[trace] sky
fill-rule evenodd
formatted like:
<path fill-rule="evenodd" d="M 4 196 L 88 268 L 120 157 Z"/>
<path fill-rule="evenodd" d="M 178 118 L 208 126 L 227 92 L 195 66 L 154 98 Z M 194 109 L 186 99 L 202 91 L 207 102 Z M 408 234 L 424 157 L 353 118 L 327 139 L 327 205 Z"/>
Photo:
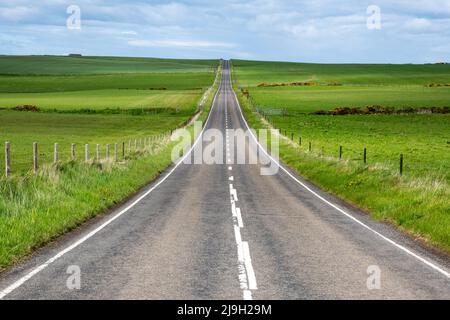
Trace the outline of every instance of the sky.
<path fill-rule="evenodd" d="M 41 54 L 58 55 L 72 53 L 87 55 L 183 58 L 222 58 L 330 63 L 431 63 L 441 61 L 450 61 L 450 0 L 340 0 L 276 0 L 226 1 L 204 0 L 181 1 L 95 0 L 0 0 L 0 54 L 16 55 Z"/>

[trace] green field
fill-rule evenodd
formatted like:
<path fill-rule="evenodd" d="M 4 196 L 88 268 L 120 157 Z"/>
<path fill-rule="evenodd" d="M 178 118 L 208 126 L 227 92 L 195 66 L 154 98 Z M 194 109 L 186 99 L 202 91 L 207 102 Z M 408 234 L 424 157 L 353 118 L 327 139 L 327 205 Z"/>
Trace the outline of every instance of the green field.
<path fill-rule="evenodd" d="M 217 66 L 217 60 L 193 60 L 144 58 L 112 57 L 88 57 L 46 56 L 0 56 L 0 74 L 6 74 L 15 75 L 19 74 L 30 75 L 59 75 L 63 74 L 76 75 L 113 74 L 130 74 L 149 73 L 198 72 L 202 73 L 206 72 L 210 72 L 212 68 Z"/>
<path fill-rule="evenodd" d="M 398 108 L 412 107 L 417 108 L 450 106 L 450 87 L 430 88 L 425 85 L 432 83 L 450 83 L 450 67 L 446 65 L 326 65 L 260 62 L 233 61 L 233 74 L 236 88 L 247 116 L 254 127 L 265 127 L 270 123 L 289 139 L 282 139 L 280 154 L 284 161 L 302 175 L 314 181 L 327 190 L 372 213 L 375 218 L 392 222 L 417 236 L 443 248 L 450 250 L 450 162 L 450 114 L 395 114 L 349 115 L 335 116 L 310 114 L 315 111 L 333 109 L 337 107 L 363 107 L 369 105 L 380 105 Z M 257 87 L 262 83 L 305 82 L 316 81 L 315 86 L 291 86 Z M 404 157 L 404 176 L 399 177 L 399 159 L 401 153 Z M 367 148 L 367 164 L 363 163 L 363 148 Z M 339 146 L 343 146 L 343 159 L 339 160 Z M 268 122 L 262 122 L 260 114 L 265 114 Z M 330 82 L 339 83 L 339 86 L 328 86 Z M 244 96 L 241 90 L 248 91 L 249 97 Z M 309 153 L 309 142 L 313 149 Z"/>
<path fill-rule="evenodd" d="M 188 72 L 169 73 L 123 74 L 85 75 L 37 75 L 0 75 L 0 93 L 24 93 L 80 91 L 107 89 L 125 90 L 128 89 L 153 90 L 165 89 L 170 90 L 201 89 L 209 86 L 214 78 L 214 73 L 210 71 L 192 73 Z"/>
<path fill-rule="evenodd" d="M 369 105 L 379 105 L 397 108 L 414 107 L 450 107 L 450 86 L 431 88 L 426 86 L 433 83 L 450 84 L 450 65 L 330 65 L 279 63 L 249 62 L 248 61 L 233 61 L 238 86 L 248 89 L 252 97 L 259 106 L 275 108 L 282 108 L 292 113 L 308 113 L 319 110 L 327 110 L 339 107 L 363 107 Z M 257 87 L 261 83 L 272 84 L 276 83 L 309 82 L 314 82 L 318 85 L 307 87 Z M 328 84 L 339 84 L 338 86 Z"/>
<path fill-rule="evenodd" d="M 279 62 L 265 62 L 253 61 L 233 60 L 233 64 L 239 85 L 253 87 L 264 82 L 269 83 L 303 81 L 315 81 L 322 84 L 333 83 L 339 83 L 345 85 L 366 85 L 370 86 L 383 85 L 403 85 L 407 86 L 416 85 L 423 85 L 431 83 L 450 83 L 450 65 L 439 65 L 435 64 L 423 65 L 415 65 L 407 64 L 403 65 L 381 64 L 314 64 Z"/>
<path fill-rule="evenodd" d="M 446 65 L 383 65 L 375 66 L 353 65 L 332 66 L 285 63 L 270 63 L 237 61 L 233 63 L 236 83 L 248 91 L 253 102 L 253 107 L 267 113 L 270 120 L 278 128 L 303 139 L 306 144 L 310 142 L 329 156 L 339 156 L 339 146 L 343 146 L 346 159 L 362 159 L 362 149 L 367 148 L 370 160 L 397 169 L 399 156 L 402 152 L 405 157 L 406 172 L 411 176 L 435 177 L 450 183 L 450 115 L 434 114 L 374 115 L 351 115 L 339 116 L 313 115 L 309 113 L 319 110 L 327 110 L 341 106 L 356 107 L 370 105 L 381 105 L 400 108 L 407 107 L 419 108 L 431 106 L 450 106 L 450 87 L 438 88 L 430 88 L 417 84 L 419 78 L 425 83 L 450 82 L 450 68 Z M 320 82 L 332 79 L 337 82 L 349 84 L 340 86 L 282 87 L 259 88 L 247 85 L 261 83 L 274 83 L 280 80 L 281 75 L 290 82 L 303 80 L 317 76 Z M 410 78 L 411 83 L 406 82 Z"/>
<path fill-rule="evenodd" d="M 118 108 L 124 109 L 137 108 L 194 108 L 198 98 L 213 82 L 218 61 L 204 60 L 195 61 L 185 60 L 172 60 L 133 58 L 102 58 L 86 57 L 80 58 L 58 57 L 18 57 L 0 56 L 0 108 L 8 108 L 24 105 L 33 105 L 41 109 L 95 109 Z"/>
<path fill-rule="evenodd" d="M 65 161 L 70 159 L 71 143 L 76 144 L 76 153 L 79 160 L 84 159 L 84 145 L 89 143 L 91 159 L 95 157 L 96 144 L 101 144 L 101 158 L 106 158 L 106 145 L 111 144 L 111 153 L 116 142 L 121 146 L 122 142 L 126 142 L 126 147 L 128 151 L 129 140 L 132 139 L 134 149 L 134 139 L 143 139 L 156 136 L 162 133 L 166 134 L 173 128 L 179 127 L 187 120 L 190 114 L 184 112 L 181 116 L 177 114 L 171 114 L 164 112 L 152 115 L 140 116 L 126 115 L 76 114 L 43 113 L 21 112 L 2 110 L 0 114 L 2 121 L 0 128 L 0 135 L 3 140 L 11 142 L 11 169 L 13 173 L 22 173 L 28 171 L 32 168 L 32 148 L 33 142 L 38 142 L 39 156 L 39 163 L 51 163 L 53 159 L 54 142 L 59 144 L 60 160 Z M 4 159 L 4 148 L 0 148 L 0 157 Z M 1 173 L 4 173 L 4 160 L 0 164 Z"/>
<path fill-rule="evenodd" d="M 326 86 L 322 87 L 308 87 L 294 88 L 290 87 L 268 88 L 251 88 L 249 91 L 257 104 L 268 108 L 273 107 L 286 109 L 290 113 L 309 113 L 320 110 L 328 110 L 340 107 L 364 107 L 370 105 L 380 105 L 390 107 L 399 108 L 414 107 L 412 108 L 429 107 L 441 107 L 450 106 L 450 87 L 438 88 L 427 88 L 423 86 L 359 86 L 353 86 L 330 87 Z"/>
<path fill-rule="evenodd" d="M 110 109 L 134 109 L 138 108 L 151 109 L 159 108 L 178 110 L 189 110 L 191 113 L 194 109 L 203 90 L 173 90 L 161 91 L 139 90 L 90 90 L 88 91 L 52 92 L 46 93 L 0 93 L 0 106 L 4 108 L 10 108 L 22 105 L 33 105 L 37 106 L 42 110 L 51 110 L 64 111 L 82 109 L 91 109 L 95 110 Z"/>
<path fill-rule="evenodd" d="M 41 162 L 51 161 L 52 145 L 58 142 L 66 155 L 71 142 L 81 146 L 85 144 L 100 145 L 118 143 L 133 138 L 145 137 L 170 131 L 184 123 L 196 112 L 200 98 L 206 90 L 213 82 L 218 61 L 208 60 L 183 60 L 101 57 L 93 57 L 7 56 L 0 56 L 0 135 L 2 142 L 10 141 L 12 151 L 12 169 L 14 173 L 23 173 L 30 169 L 32 142 L 38 142 Z M 35 106 L 42 112 L 22 112 L 7 110 L 23 105 Z M 4 159 L 4 147 L 0 151 L 0 157 Z M 0 163 L 0 168 L 4 173 L 4 160 Z"/>

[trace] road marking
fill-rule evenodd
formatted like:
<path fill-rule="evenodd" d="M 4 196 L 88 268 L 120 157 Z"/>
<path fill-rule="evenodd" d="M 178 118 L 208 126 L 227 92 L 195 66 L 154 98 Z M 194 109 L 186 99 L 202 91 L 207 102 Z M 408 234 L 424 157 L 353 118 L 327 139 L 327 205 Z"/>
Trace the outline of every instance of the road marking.
<path fill-rule="evenodd" d="M 175 165 L 163 178 L 141 196 L 125 208 L 85 236 L 83 237 L 42 264 L 35 268 L 24 276 L 20 278 L 6 288 L 0 291 L 0 299 L 2 299 L 13 291 L 21 286 L 30 279 L 67 253 L 71 251 L 88 240 L 107 226 L 127 212 L 146 197 L 165 181 L 183 162 L 187 157 L 191 155 L 193 150 L 201 139 L 208 123 L 215 108 L 217 97 L 223 85 L 223 76 L 221 83 L 213 99 L 213 104 L 203 127 L 200 133 L 194 143 L 189 150 Z"/>
<path fill-rule="evenodd" d="M 231 201 L 231 205 L 232 215 L 233 217 L 237 217 L 236 212 L 236 205 L 234 200 L 233 199 L 231 191 L 230 190 Z"/>
<path fill-rule="evenodd" d="M 234 230 L 236 242 L 239 246 L 242 242 L 242 240 L 239 226 L 235 225 L 234 228 Z M 238 259 L 239 261 L 244 260 L 242 250 L 238 250 Z M 238 249 L 243 249 L 240 247 L 238 247 Z"/>
<path fill-rule="evenodd" d="M 250 128 L 244 116 L 240 105 L 235 92 L 233 91 L 233 95 L 237 104 L 240 115 L 248 131 L 253 138 L 256 142 L 259 148 L 283 171 L 291 178 L 300 185 L 316 197 L 333 208 L 366 229 L 370 231 L 397 248 L 428 266 L 450 279 L 450 273 L 437 265 L 420 256 L 404 246 L 399 244 L 375 230 L 350 214 L 333 203 L 327 200 L 295 177 L 275 159 L 271 156 L 259 142 Z"/>
<path fill-rule="evenodd" d="M 244 300 L 252 300 L 252 290 L 257 290 L 256 278 L 252 264 L 248 242 L 243 242 L 240 230 L 244 227 L 241 211 L 241 209 L 236 206 L 236 201 L 238 201 L 237 191 L 234 187 L 232 183 L 229 183 L 230 199 L 234 230 L 238 257 L 238 276 Z M 229 164 L 231 163 L 230 154 L 229 130 L 226 130 L 226 152 Z M 228 107 L 227 100 L 225 100 L 225 115 L 227 118 L 227 109 Z M 234 177 L 230 173 L 229 181 L 234 181 Z M 232 170 L 232 166 L 228 166 L 228 171 Z M 226 126 L 228 129 L 228 121 L 226 117 Z"/>
<path fill-rule="evenodd" d="M 240 208 L 236 208 L 236 215 L 237 221 L 239 228 L 244 228 L 243 220 L 242 219 L 241 210 Z"/>
<path fill-rule="evenodd" d="M 248 242 L 242 240 L 241 232 L 240 231 L 243 226 L 241 212 L 240 208 L 237 208 L 235 200 L 236 190 L 231 183 L 230 186 L 230 194 L 231 208 L 233 221 L 237 222 L 233 224 L 238 257 L 238 267 L 240 287 L 243 292 L 243 300 L 252 300 L 252 294 L 251 290 L 257 290 L 256 278 L 252 264 Z"/>
<path fill-rule="evenodd" d="M 249 246 L 247 241 L 242 242 L 242 243 L 244 258 L 245 265 L 247 272 L 249 287 L 250 290 L 257 290 L 256 276 L 255 275 L 252 264 L 250 254 Z"/>
<path fill-rule="evenodd" d="M 244 300 L 252 300 L 252 295 L 250 290 L 243 290 L 244 296 Z"/>
<path fill-rule="evenodd" d="M 232 196 L 232 200 L 237 201 L 238 201 L 237 194 L 237 193 L 236 189 L 234 189 L 232 184 L 230 184 L 230 193 Z"/>

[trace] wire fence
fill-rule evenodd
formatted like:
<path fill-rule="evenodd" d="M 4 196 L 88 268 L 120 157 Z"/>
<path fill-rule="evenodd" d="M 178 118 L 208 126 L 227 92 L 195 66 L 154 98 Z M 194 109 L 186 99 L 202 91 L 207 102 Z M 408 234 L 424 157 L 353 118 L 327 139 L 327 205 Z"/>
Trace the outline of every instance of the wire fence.
<path fill-rule="evenodd" d="M 68 143 L 67 137 L 63 143 L 42 143 L 36 142 L 32 143 L 14 142 L 5 141 L 4 148 L 0 148 L 0 157 L 4 160 L 0 162 L 0 176 L 5 175 L 7 178 L 13 174 L 23 174 L 29 172 L 36 172 L 43 164 L 55 163 L 67 161 L 96 162 L 107 161 L 122 162 L 133 156 L 144 154 L 152 150 L 158 144 L 169 138 L 172 134 L 174 130 L 170 130 L 159 134 L 149 135 L 139 135 L 131 137 L 125 137 L 121 139 L 116 139 L 110 143 L 82 143 L 78 142 Z M 214 82 L 204 93 L 199 100 L 197 106 L 196 114 L 202 109 L 208 100 L 219 80 L 221 65 L 213 68 L 216 74 Z M 195 120 L 195 115 L 177 125 L 175 129 L 187 126 L 193 118 Z"/>
<path fill-rule="evenodd" d="M 429 163 L 424 163 L 419 161 L 417 155 L 408 153 L 406 151 L 386 156 L 386 152 L 380 153 L 376 150 L 383 146 L 374 146 L 370 145 L 364 146 L 360 144 L 348 143 L 334 144 L 334 141 L 313 140 L 313 138 L 306 136 L 294 129 L 289 129 L 283 128 L 283 124 L 276 123 L 278 118 L 286 116 L 287 112 L 277 108 L 275 113 L 269 108 L 259 106 L 245 89 L 239 88 L 241 92 L 246 99 L 252 109 L 272 127 L 279 130 L 281 135 L 299 148 L 311 154 L 324 158 L 331 158 L 337 160 L 358 162 L 366 166 L 370 165 L 388 169 L 403 177 L 407 173 L 409 176 L 425 176 L 431 178 L 448 181 L 450 177 L 449 172 L 449 163 L 443 159 L 439 162 L 439 157 L 435 158 L 431 157 Z"/>
<path fill-rule="evenodd" d="M 146 154 L 165 141 L 170 138 L 173 130 L 163 133 L 145 136 L 128 137 L 123 139 L 116 139 L 116 142 L 99 144 L 93 143 L 56 143 L 52 144 L 46 143 L 41 144 L 37 142 L 30 144 L 5 142 L 0 155 L 4 160 L 0 168 L 4 176 L 8 177 L 14 174 L 23 174 L 29 172 L 36 172 L 42 165 L 69 161 L 90 162 L 100 162 L 104 161 L 123 162 L 130 158 Z"/>

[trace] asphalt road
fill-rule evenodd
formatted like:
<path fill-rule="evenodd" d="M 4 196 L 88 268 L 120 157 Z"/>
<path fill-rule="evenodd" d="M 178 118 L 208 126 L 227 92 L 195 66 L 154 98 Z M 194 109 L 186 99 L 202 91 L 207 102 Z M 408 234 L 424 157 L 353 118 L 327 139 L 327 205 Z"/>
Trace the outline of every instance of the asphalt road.
<path fill-rule="evenodd" d="M 139 194 L 108 215 L 93 221 L 39 251 L 27 260 L 0 275 L 0 297 L 6 299 L 270 299 L 450 299 L 449 259 L 424 248 L 390 226 L 369 220 L 368 216 L 320 190 L 287 170 L 281 169 L 274 175 L 264 176 L 260 174 L 261 164 L 183 164 L 173 167 Z M 231 87 L 228 65 L 225 61 L 221 85 L 205 129 L 217 128 L 226 137 L 226 129 L 247 128 Z M 223 150 L 225 158 L 233 161 L 240 151 L 229 154 L 225 143 Z M 257 149 L 250 147 L 245 151 L 247 155 L 256 153 Z M 199 142 L 195 148 L 206 147 L 209 143 Z M 79 289 L 76 275 L 78 270 L 80 275 Z"/>

